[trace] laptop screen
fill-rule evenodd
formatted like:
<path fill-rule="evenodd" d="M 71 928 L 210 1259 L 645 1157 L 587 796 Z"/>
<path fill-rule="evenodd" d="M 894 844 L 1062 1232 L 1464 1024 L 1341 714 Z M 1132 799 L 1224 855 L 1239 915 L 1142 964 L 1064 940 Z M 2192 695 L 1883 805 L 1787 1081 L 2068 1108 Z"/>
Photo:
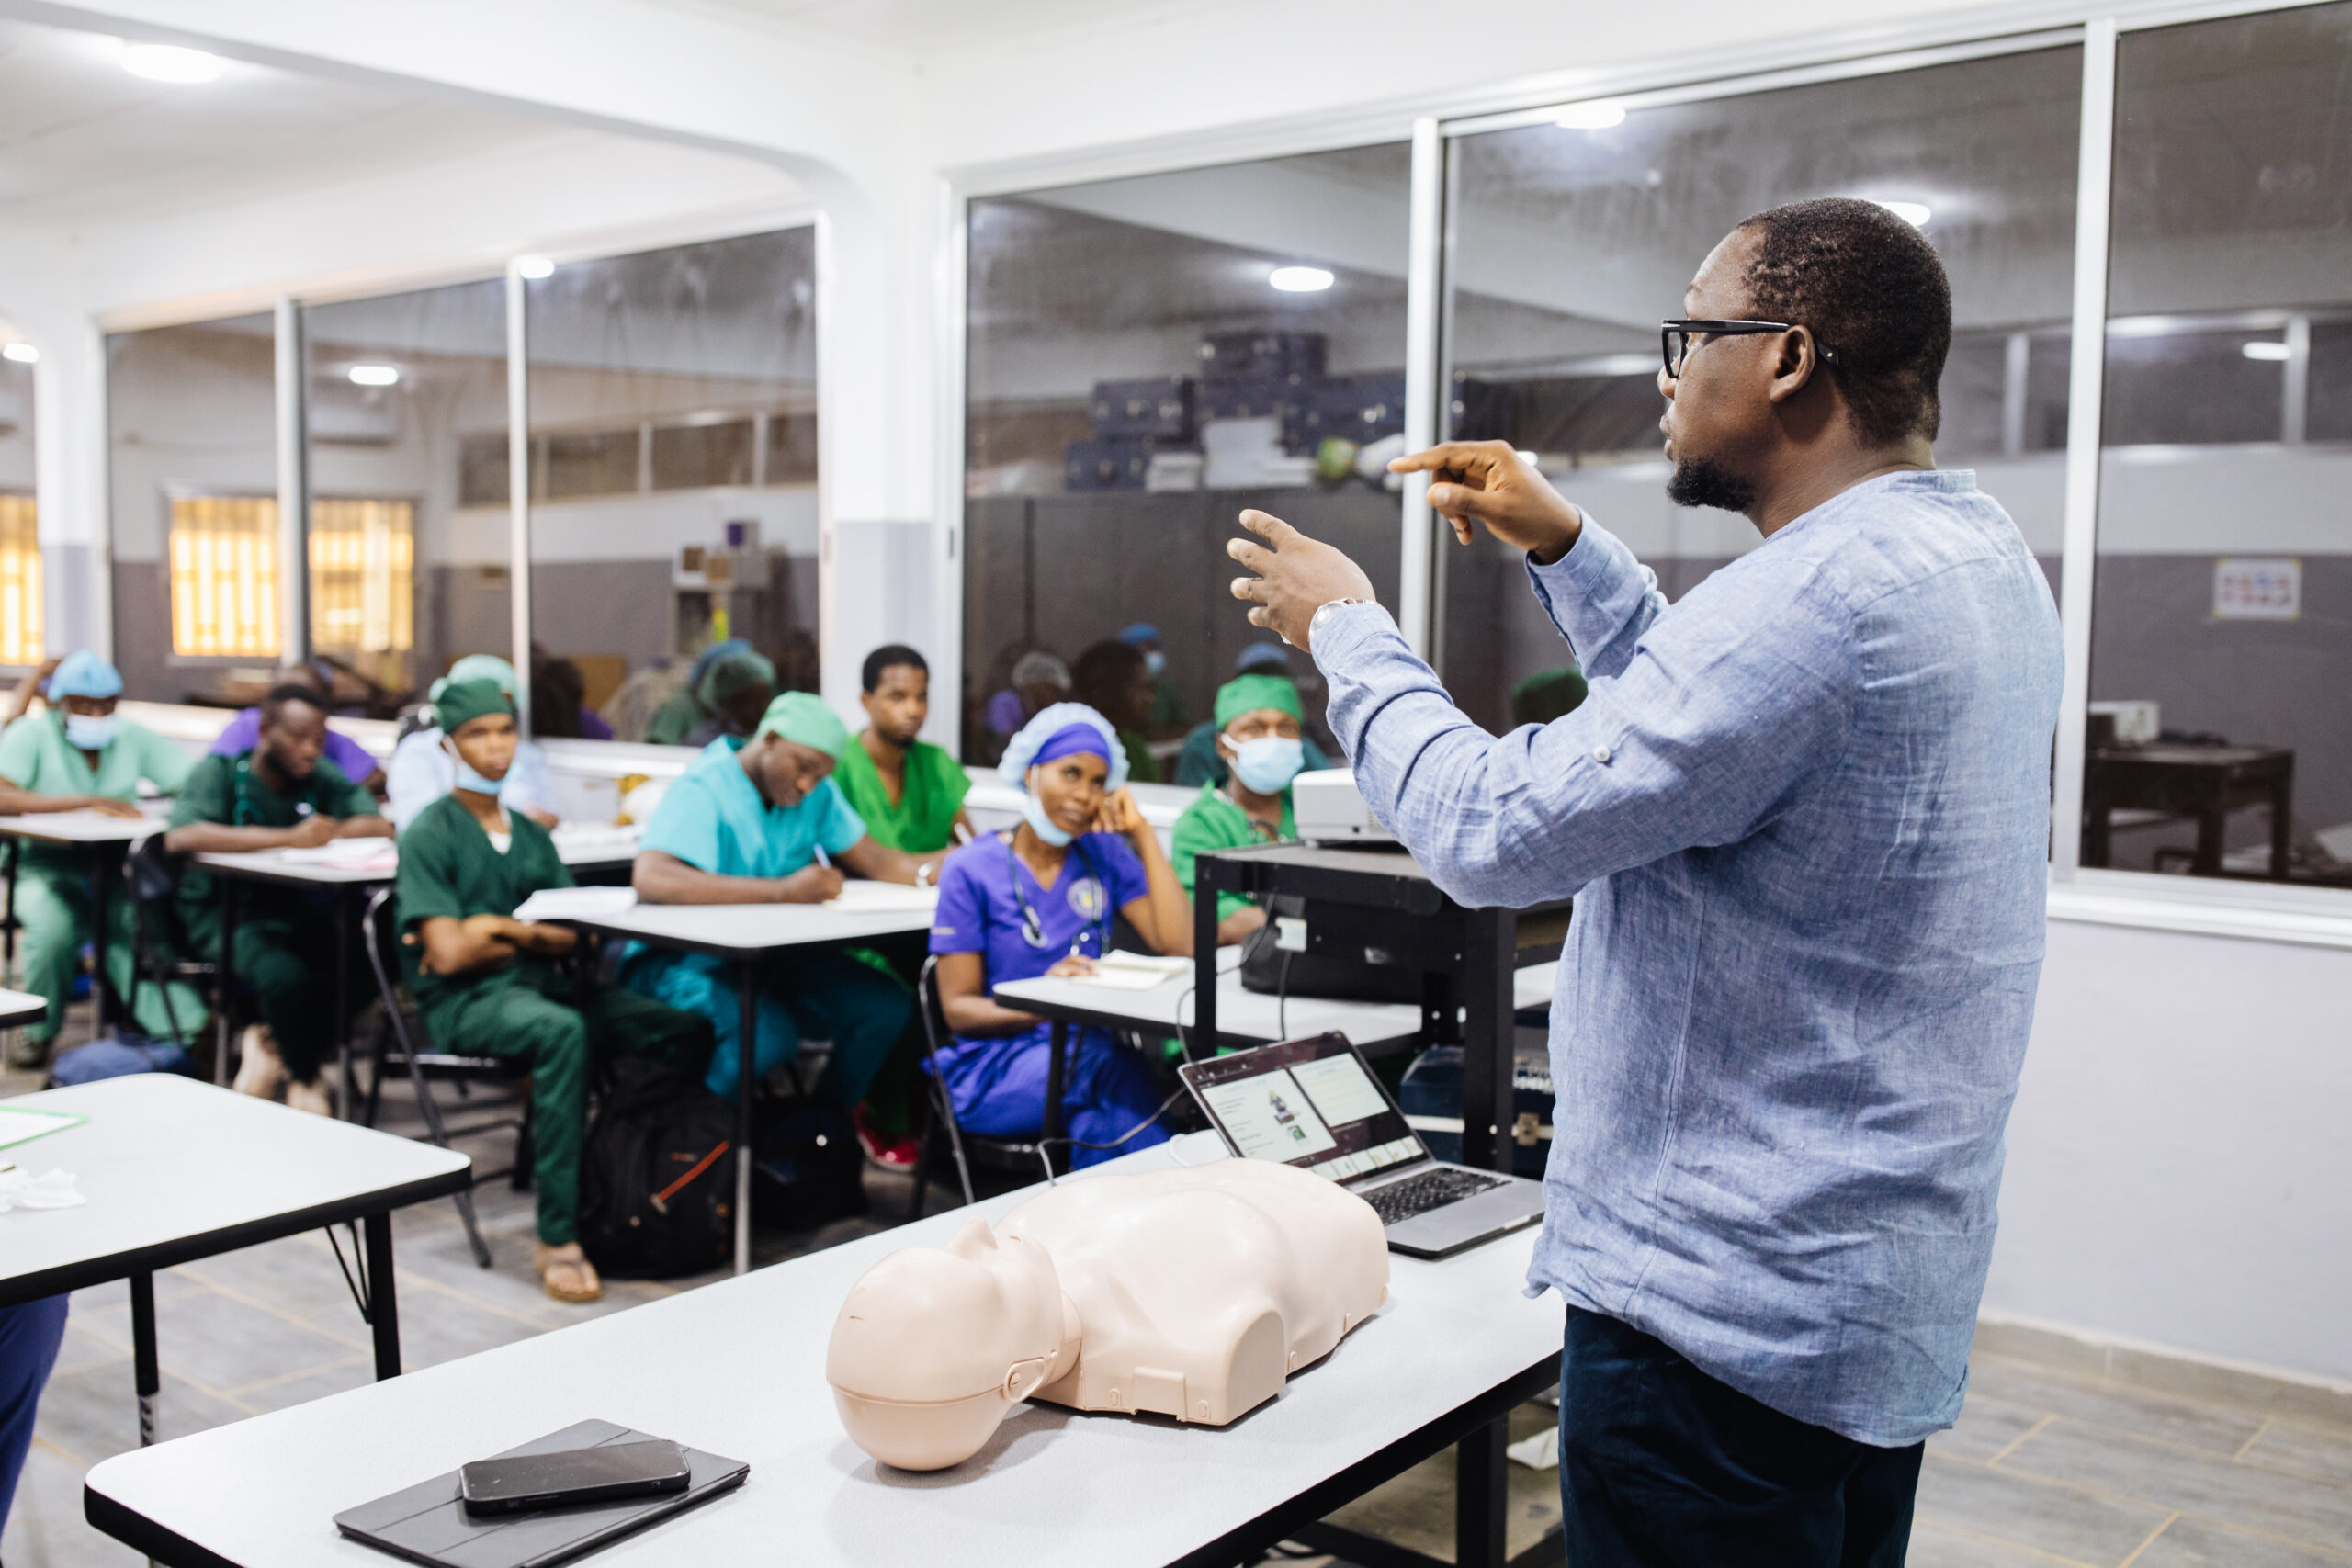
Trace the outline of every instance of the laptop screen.
<path fill-rule="evenodd" d="M 1184 1066 L 1182 1076 L 1231 1146 L 1242 1156 L 1292 1164 L 1342 1182 L 1428 1157 L 1394 1100 L 1343 1035 L 1330 1032 L 1313 1038 L 1272 1044 Z"/>

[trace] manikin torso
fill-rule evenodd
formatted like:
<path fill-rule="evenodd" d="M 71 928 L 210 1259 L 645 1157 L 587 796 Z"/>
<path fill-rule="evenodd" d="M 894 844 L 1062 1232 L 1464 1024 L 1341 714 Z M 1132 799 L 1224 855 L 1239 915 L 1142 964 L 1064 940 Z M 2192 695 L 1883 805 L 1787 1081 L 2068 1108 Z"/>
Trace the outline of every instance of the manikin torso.
<path fill-rule="evenodd" d="M 1198 1424 L 1224 1425 L 1277 1393 L 1290 1373 L 1319 1359 L 1385 1302 L 1388 1271 L 1385 1231 L 1368 1204 L 1322 1178 L 1280 1164 L 1227 1158 L 1199 1167 L 1090 1178 L 1059 1185 L 1017 1209 L 993 1230 L 972 1218 L 946 1248 L 912 1248 L 887 1257 L 854 1286 L 832 1334 L 826 1371 L 850 1436 L 876 1459 L 906 1469 L 940 1469 L 977 1453 L 1012 1406 L 1031 1397 L 1087 1410 L 1157 1412 Z"/>

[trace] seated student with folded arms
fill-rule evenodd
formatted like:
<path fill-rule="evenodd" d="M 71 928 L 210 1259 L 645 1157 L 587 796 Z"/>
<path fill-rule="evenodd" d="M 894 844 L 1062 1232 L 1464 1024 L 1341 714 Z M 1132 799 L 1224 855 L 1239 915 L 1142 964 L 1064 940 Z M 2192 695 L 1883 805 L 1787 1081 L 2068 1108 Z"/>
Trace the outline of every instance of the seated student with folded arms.
<path fill-rule="evenodd" d="M 822 903 L 841 892 L 843 869 L 876 880 L 912 885 L 943 857 L 914 858 L 876 841 L 829 776 L 852 741 L 846 728 L 820 697 L 794 691 L 775 699 L 749 740 L 729 735 L 713 740 L 666 792 L 643 832 L 631 880 L 647 904 Z M 796 1058 L 803 1034 L 832 1042 L 832 1055 L 817 1089 L 846 1112 L 856 1105 L 906 1021 L 912 999 L 892 977 L 838 951 L 787 954 L 770 964 L 756 1003 L 755 1075 Z M 713 1092 L 732 1099 L 737 1087 L 740 1011 L 733 967 L 707 955 L 639 945 L 624 956 L 620 978 L 632 990 L 710 1020 L 718 1043 L 705 1081 Z"/>
<path fill-rule="evenodd" d="M 579 994 L 551 963 L 572 953 L 578 936 L 566 927 L 517 921 L 513 913 L 533 892 L 573 886 L 546 828 L 500 802 L 499 787 L 514 761 L 519 737 L 513 703 L 490 681 L 452 682 L 436 700 L 440 731 L 457 779 L 454 790 L 421 811 L 401 834 L 398 890 L 402 960 L 421 1017 L 435 1043 L 445 1051 L 516 1058 L 529 1065 L 537 1235 L 535 1261 L 548 1296 L 573 1303 L 598 1300 L 602 1283 L 577 1243 L 579 1177 L 592 1052 L 651 1055 L 699 1066 L 709 1050 L 710 1026 L 702 1019 L 614 987 Z"/>
<path fill-rule="evenodd" d="M 1195 860 L 1200 853 L 1298 838 L 1290 785 L 1303 766 L 1302 708 L 1295 685 L 1286 678 L 1253 672 L 1240 676 L 1218 689 L 1214 710 L 1218 758 L 1228 773 L 1224 784 L 1206 785 L 1178 818 L 1172 836 L 1172 860 L 1177 877 L 1196 897 Z M 1264 908 L 1241 894 L 1219 894 L 1217 940 L 1220 945 L 1237 944 L 1265 923 Z"/>
<path fill-rule="evenodd" d="M 177 746 L 152 730 L 114 715 L 122 682 L 117 670 L 85 649 L 62 660 L 48 680 L 48 710 L 11 724 L 0 739 L 0 814 L 41 814 L 84 809 L 135 819 L 137 785 L 142 779 L 164 794 L 177 790 L 192 765 Z M 52 844 L 28 840 L 22 844 L 13 908 L 23 931 L 25 985 L 49 1005 L 44 1021 L 25 1027 L 11 1055 L 14 1066 L 41 1067 L 59 1032 L 84 942 L 91 939 L 96 915 L 90 884 L 98 854 L 120 855 L 124 846 Z M 169 995 L 151 984 L 138 987 L 137 1026 L 155 1038 L 192 1038 L 208 1015 L 203 998 L 187 984 L 174 983 Z M 107 977 L 118 994 L 128 997 L 132 991 L 134 910 L 130 897 L 119 893 L 108 901 L 106 948 Z"/>
<path fill-rule="evenodd" d="M 1108 719 L 1083 705 L 1064 702 L 1042 710 L 1013 738 L 1000 766 L 1000 777 L 1024 793 L 1023 822 L 1013 830 L 988 835 L 950 854 L 941 874 L 941 897 L 931 939 L 943 1010 L 956 1040 L 939 1054 L 939 1070 L 960 1127 L 983 1135 L 1015 1136 L 1041 1130 L 1050 1056 L 1050 1024 L 990 997 L 992 987 L 1013 980 L 1088 973 L 1109 944 L 1114 912 L 1123 916 L 1157 953 L 1191 953 L 1191 907 L 1148 823 L 1126 790 L 1125 750 Z M 1162 1100 L 1149 1066 L 1099 1028 L 1069 1031 L 1063 1100 L 1065 1125 L 1078 1145 L 1125 1143 L 1115 1149 L 1072 1147 L 1072 1167 L 1088 1165 L 1167 1139 L 1152 1117 Z"/>
<path fill-rule="evenodd" d="M 256 747 L 234 757 L 209 755 L 187 775 L 172 812 L 165 847 L 174 853 L 235 852 L 322 845 L 333 839 L 392 835 L 373 797 L 322 757 L 327 728 L 322 697 L 309 687 L 275 687 L 264 701 Z M 331 1099 L 318 1074 L 322 1058 L 342 1022 L 334 1015 L 335 928 L 314 895 L 295 887 L 249 885 L 242 886 L 231 972 L 255 990 L 263 1022 L 244 1031 L 236 1089 L 269 1099 L 282 1081 L 289 1107 L 332 1115 Z M 215 879 L 192 863 L 181 873 L 178 897 L 183 923 L 198 953 L 219 957 L 221 923 Z M 365 990 L 354 986 L 349 998 L 356 1006 Z"/>

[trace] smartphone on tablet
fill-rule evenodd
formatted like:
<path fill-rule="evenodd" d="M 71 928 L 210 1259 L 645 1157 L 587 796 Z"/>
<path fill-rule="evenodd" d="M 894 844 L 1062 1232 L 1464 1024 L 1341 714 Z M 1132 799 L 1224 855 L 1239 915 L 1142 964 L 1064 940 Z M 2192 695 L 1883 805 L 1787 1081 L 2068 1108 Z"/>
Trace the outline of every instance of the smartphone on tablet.
<path fill-rule="evenodd" d="M 545 1453 L 488 1460 L 464 1464 L 459 1471 L 461 1498 L 469 1515 L 490 1516 L 687 1490 L 691 1470 L 680 1445 L 668 1440 L 642 1440 Z"/>

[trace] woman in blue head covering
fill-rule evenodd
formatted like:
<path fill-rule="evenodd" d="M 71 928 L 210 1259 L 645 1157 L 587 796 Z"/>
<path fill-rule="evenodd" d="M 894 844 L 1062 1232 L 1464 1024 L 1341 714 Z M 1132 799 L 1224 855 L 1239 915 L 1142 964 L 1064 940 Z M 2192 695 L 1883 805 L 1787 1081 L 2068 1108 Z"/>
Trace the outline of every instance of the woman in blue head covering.
<path fill-rule="evenodd" d="M 1113 917 L 1123 916 L 1155 953 L 1190 954 L 1192 908 L 1154 834 L 1127 791 L 1125 750 L 1107 719 L 1083 704 L 1062 703 L 1041 711 L 1012 739 L 999 775 L 1023 793 L 1023 819 L 1014 830 L 981 837 L 951 855 L 941 869 L 938 910 L 931 939 L 943 1010 L 956 1040 L 939 1055 L 939 1073 L 963 1129 L 986 1135 L 1033 1134 L 1043 1126 L 1051 1027 L 1037 1017 L 991 1000 L 990 987 L 1012 980 L 1089 973 L 1109 944 Z M 1169 1134 L 1151 1119 L 1162 1097 L 1150 1066 L 1098 1028 L 1070 1031 L 1062 1103 L 1076 1167 L 1160 1142 Z M 1125 1139 L 1116 1149 L 1086 1148 Z"/>

